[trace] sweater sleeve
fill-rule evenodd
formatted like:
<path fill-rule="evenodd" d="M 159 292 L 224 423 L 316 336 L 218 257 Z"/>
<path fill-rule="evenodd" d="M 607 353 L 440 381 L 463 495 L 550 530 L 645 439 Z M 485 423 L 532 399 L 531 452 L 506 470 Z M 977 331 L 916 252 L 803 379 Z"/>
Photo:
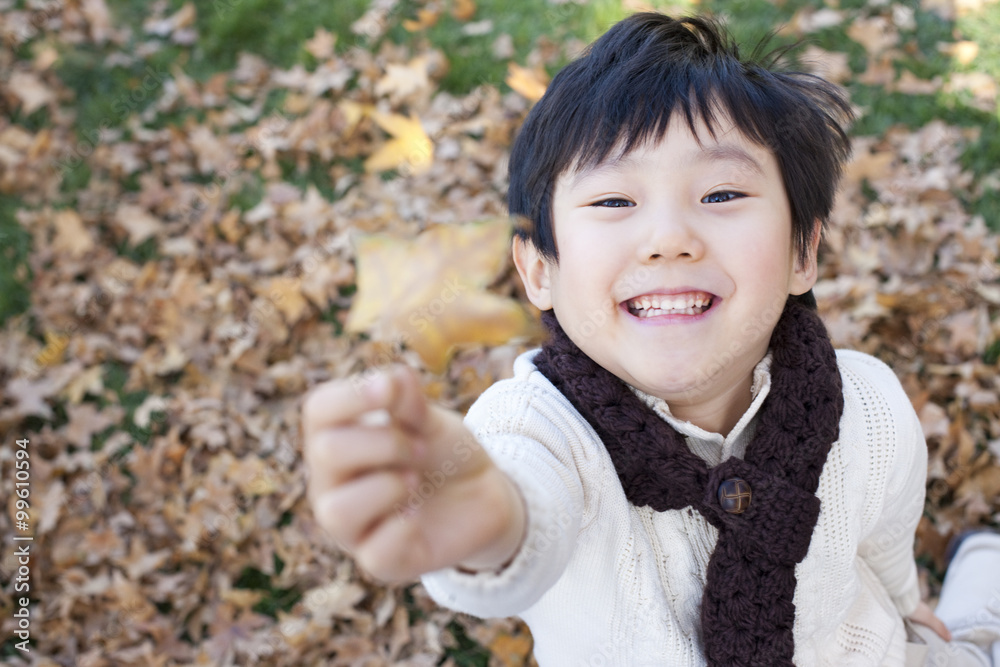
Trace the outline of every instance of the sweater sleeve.
<path fill-rule="evenodd" d="M 521 549 L 502 571 L 469 573 L 453 567 L 425 574 L 421 580 L 433 599 L 444 606 L 480 617 L 504 617 L 519 614 L 534 604 L 562 575 L 574 549 L 583 511 L 583 490 L 578 467 L 579 448 L 573 429 L 565 426 L 573 421 L 566 418 L 571 407 L 555 389 L 538 382 L 529 382 L 516 378 L 491 386 L 472 407 L 465 422 L 498 467 L 513 480 L 525 501 L 527 526 Z"/>
<path fill-rule="evenodd" d="M 923 511 L 926 485 L 927 459 L 926 445 L 918 418 L 898 380 L 890 368 L 873 357 L 858 354 L 858 358 L 873 392 L 880 397 L 867 404 L 868 419 L 882 422 L 891 436 L 884 441 L 869 443 L 870 468 L 867 506 L 872 507 L 874 520 L 867 522 L 858 549 L 859 556 L 866 561 L 888 592 L 900 614 L 905 617 L 914 611 L 920 600 L 920 594 L 914 554 L 915 531 Z"/>

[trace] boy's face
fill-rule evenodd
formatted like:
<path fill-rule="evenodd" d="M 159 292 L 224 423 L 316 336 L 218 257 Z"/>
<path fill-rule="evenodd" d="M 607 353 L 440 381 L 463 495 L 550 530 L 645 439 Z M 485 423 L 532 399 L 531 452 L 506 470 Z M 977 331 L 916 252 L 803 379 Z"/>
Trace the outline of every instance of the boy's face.
<path fill-rule="evenodd" d="M 675 114 L 661 143 L 640 147 L 622 159 L 610 158 L 595 169 L 565 172 L 557 181 L 553 198 L 554 229 L 559 263 L 548 262 L 528 244 L 515 243 L 515 260 L 531 301 L 542 310 L 552 307 L 565 332 L 588 356 L 629 384 L 664 399 L 674 409 L 720 399 L 745 390 L 748 403 L 752 370 L 767 352 L 769 338 L 789 294 L 804 294 L 815 282 L 817 230 L 807 263 L 799 264 L 792 240 L 789 205 L 776 159 L 768 150 L 748 140 L 721 116 L 714 137 L 699 123 L 697 140 L 680 114 Z"/>

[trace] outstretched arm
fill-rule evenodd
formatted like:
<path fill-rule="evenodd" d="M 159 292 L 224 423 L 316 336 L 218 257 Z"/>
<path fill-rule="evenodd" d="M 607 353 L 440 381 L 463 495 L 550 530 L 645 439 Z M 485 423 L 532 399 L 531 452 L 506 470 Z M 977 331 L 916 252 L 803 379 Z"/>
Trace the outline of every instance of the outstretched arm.
<path fill-rule="evenodd" d="M 319 524 L 370 574 L 387 581 L 410 581 L 422 574 L 455 565 L 468 570 L 499 569 L 517 553 L 525 530 L 525 507 L 516 486 L 492 461 L 462 422 L 461 414 L 428 403 L 413 372 L 405 367 L 394 367 L 360 383 L 347 380 L 331 381 L 312 389 L 303 406 L 304 456 L 309 477 L 308 496 Z"/>

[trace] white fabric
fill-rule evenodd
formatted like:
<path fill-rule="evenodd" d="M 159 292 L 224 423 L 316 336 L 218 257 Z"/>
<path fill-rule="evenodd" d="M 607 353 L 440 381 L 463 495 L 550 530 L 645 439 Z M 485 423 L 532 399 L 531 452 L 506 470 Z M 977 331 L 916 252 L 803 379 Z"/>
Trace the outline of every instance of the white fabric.
<path fill-rule="evenodd" d="M 906 625 L 910 636 L 910 641 L 907 645 L 908 650 L 914 651 L 913 657 L 908 656 L 907 667 L 993 667 L 991 656 L 974 642 L 965 640 L 953 633 L 951 642 L 947 642 L 935 633 L 931 628 L 907 621 Z"/>
<path fill-rule="evenodd" d="M 1000 572 L 1000 535 L 988 532 L 984 532 L 965 537 L 947 570 L 935 613 L 952 633 L 952 642 L 947 644 L 935 637 L 926 638 L 926 632 L 917 631 L 932 648 L 926 665 L 989 667 L 994 664 L 1000 664 Z"/>
<path fill-rule="evenodd" d="M 521 616 L 531 629 L 540 667 L 595 665 L 703 666 L 699 609 L 707 565 L 718 534 L 693 508 L 659 513 L 629 504 L 609 456 L 591 426 L 532 364 L 533 350 L 516 359 L 513 378 L 494 384 L 471 408 L 465 421 L 499 466 L 520 486 L 528 507 L 527 537 L 521 551 L 502 572 L 471 574 L 452 569 L 426 574 L 422 580 L 430 595 L 442 605 L 481 617 Z M 876 358 L 853 351 L 837 351 L 846 400 L 838 440 L 831 449 L 817 491 L 822 507 L 807 556 L 796 568 L 795 665 L 902 666 L 906 653 L 903 620 L 920 602 L 913 552 L 914 531 L 923 509 L 927 454 L 919 421 L 893 372 Z M 752 406 L 726 438 L 673 418 L 664 402 L 639 394 L 688 439 L 689 446 L 711 466 L 730 456 L 742 456 L 755 428 L 753 418 L 770 389 L 769 357 L 756 367 Z"/>

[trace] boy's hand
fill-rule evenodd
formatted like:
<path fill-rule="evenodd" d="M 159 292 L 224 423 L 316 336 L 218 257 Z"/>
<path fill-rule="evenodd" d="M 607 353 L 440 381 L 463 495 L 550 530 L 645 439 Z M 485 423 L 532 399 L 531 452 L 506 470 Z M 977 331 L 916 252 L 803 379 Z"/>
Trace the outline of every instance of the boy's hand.
<path fill-rule="evenodd" d="M 497 468 L 463 423 L 459 414 L 428 403 L 412 370 L 398 366 L 359 383 L 346 380 L 327 382 L 311 390 L 303 406 L 304 458 L 307 466 L 309 499 L 319 524 L 371 574 L 386 581 L 409 581 L 424 573 L 455 565 L 474 570 L 499 568 L 509 561 L 520 547 L 525 521 L 523 502 L 514 484 Z"/>
<path fill-rule="evenodd" d="M 946 641 L 951 641 L 951 633 L 942 621 L 935 615 L 926 602 L 921 601 L 915 611 L 909 617 L 910 620 L 930 628 L 936 632 L 940 637 Z"/>

